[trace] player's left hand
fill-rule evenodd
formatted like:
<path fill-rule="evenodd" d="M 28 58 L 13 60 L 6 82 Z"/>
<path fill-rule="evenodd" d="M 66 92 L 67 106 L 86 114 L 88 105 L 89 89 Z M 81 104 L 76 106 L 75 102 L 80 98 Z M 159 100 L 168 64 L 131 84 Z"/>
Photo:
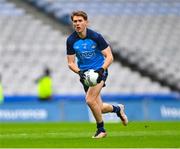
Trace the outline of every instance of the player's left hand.
<path fill-rule="evenodd" d="M 101 82 L 103 78 L 104 68 L 100 68 L 94 72 L 97 72 L 99 76 L 98 75 L 97 83 L 100 83 Z"/>

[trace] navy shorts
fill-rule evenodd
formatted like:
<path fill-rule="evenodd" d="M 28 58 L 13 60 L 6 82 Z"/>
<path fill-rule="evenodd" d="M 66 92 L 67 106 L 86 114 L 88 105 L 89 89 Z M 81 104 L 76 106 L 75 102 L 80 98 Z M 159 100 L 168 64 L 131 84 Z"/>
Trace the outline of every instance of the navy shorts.
<path fill-rule="evenodd" d="M 103 74 L 103 77 L 102 79 L 105 83 L 106 80 L 108 76 L 108 70 L 105 70 Z M 85 85 L 83 81 L 80 81 L 82 84 L 85 92 L 87 92 L 89 88 L 87 85 Z M 103 87 L 107 86 L 106 85 L 104 82 L 104 86 Z"/>

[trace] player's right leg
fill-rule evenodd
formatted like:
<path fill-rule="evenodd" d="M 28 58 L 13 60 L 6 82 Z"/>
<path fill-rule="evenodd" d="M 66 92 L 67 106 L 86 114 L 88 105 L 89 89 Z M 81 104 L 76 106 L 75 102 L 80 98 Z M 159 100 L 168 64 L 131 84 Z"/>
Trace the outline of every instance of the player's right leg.
<path fill-rule="evenodd" d="M 97 130 L 95 134 L 92 138 L 102 138 L 106 137 L 107 134 L 104 128 L 104 123 L 102 117 L 101 105 L 98 104 L 96 100 L 96 99 L 100 94 L 100 92 L 103 86 L 103 82 L 93 87 L 89 87 L 89 88 L 86 94 L 86 101 L 88 105 L 92 112 L 97 124 Z"/>
<path fill-rule="evenodd" d="M 89 88 L 86 94 L 86 102 L 89 107 L 91 110 L 96 121 L 97 122 L 102 122 L 102 116 L 101 105 L 98 104 L 96 100 L 96 99 L 99 95 L 102 87 L 103 85 L 104 84 L 99 84 L 93 87 L 89 87 Z"/>
<path fill-rule="evenodd" d="M 107 135 L 106 131 L 100 131 L 98 128 L 94 136 L 91 137 L 97 139 L 98 139 L 106 137 Z"/>

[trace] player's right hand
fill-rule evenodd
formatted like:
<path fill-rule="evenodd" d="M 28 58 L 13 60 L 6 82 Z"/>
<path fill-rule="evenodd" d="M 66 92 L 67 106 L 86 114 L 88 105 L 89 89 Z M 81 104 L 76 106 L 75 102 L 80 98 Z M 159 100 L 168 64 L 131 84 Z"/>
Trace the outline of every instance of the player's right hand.
<path fill-rule="evenodd" d="M 85 76 L 84 71 L 80 70 L 78 73 L 80 77 L 81 78 L 79 79 L 84 81 L 85 80 Z"/>

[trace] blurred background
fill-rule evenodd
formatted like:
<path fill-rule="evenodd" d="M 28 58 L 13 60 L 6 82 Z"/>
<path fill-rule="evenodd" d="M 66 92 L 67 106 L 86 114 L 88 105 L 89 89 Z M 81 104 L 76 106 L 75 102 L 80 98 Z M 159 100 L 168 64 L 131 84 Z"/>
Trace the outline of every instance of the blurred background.
<path fill-rule="evenodd" d="M 109 69 L 109 74 L 107 82 L 107 86 L 103 89 L 102 94 L 104 101 L 114 103 L 124 103 L 126 106 L 126 111 L 130 121 L 139 121 L 148 120 L 152 121 L 171 120 L 180 120 L 180 45 L 180 0 L 0 0 L 0 103 L 0 121 L 94 121 L 90 112 L 85 103 L 83 88 L 79 82 L 79 77 L 68 69 L 66 57 L 66 39 L 73 30 L 71 24 L 70 15 L 73 10 L 83 10 L 87 12 L 89 16 L 89 27 L 94 30 L 102 34 L 112 47 L 113 53 L 115 60 Z M 104 115 L 105 121 L 115 122 L 118 121 L 114 115 Z M 50 73 L 44 82 L 40 79 L 47 76 L 43 72 L 49 68 Z M 43 89 L 48 86 L 50 89 Z"/>

